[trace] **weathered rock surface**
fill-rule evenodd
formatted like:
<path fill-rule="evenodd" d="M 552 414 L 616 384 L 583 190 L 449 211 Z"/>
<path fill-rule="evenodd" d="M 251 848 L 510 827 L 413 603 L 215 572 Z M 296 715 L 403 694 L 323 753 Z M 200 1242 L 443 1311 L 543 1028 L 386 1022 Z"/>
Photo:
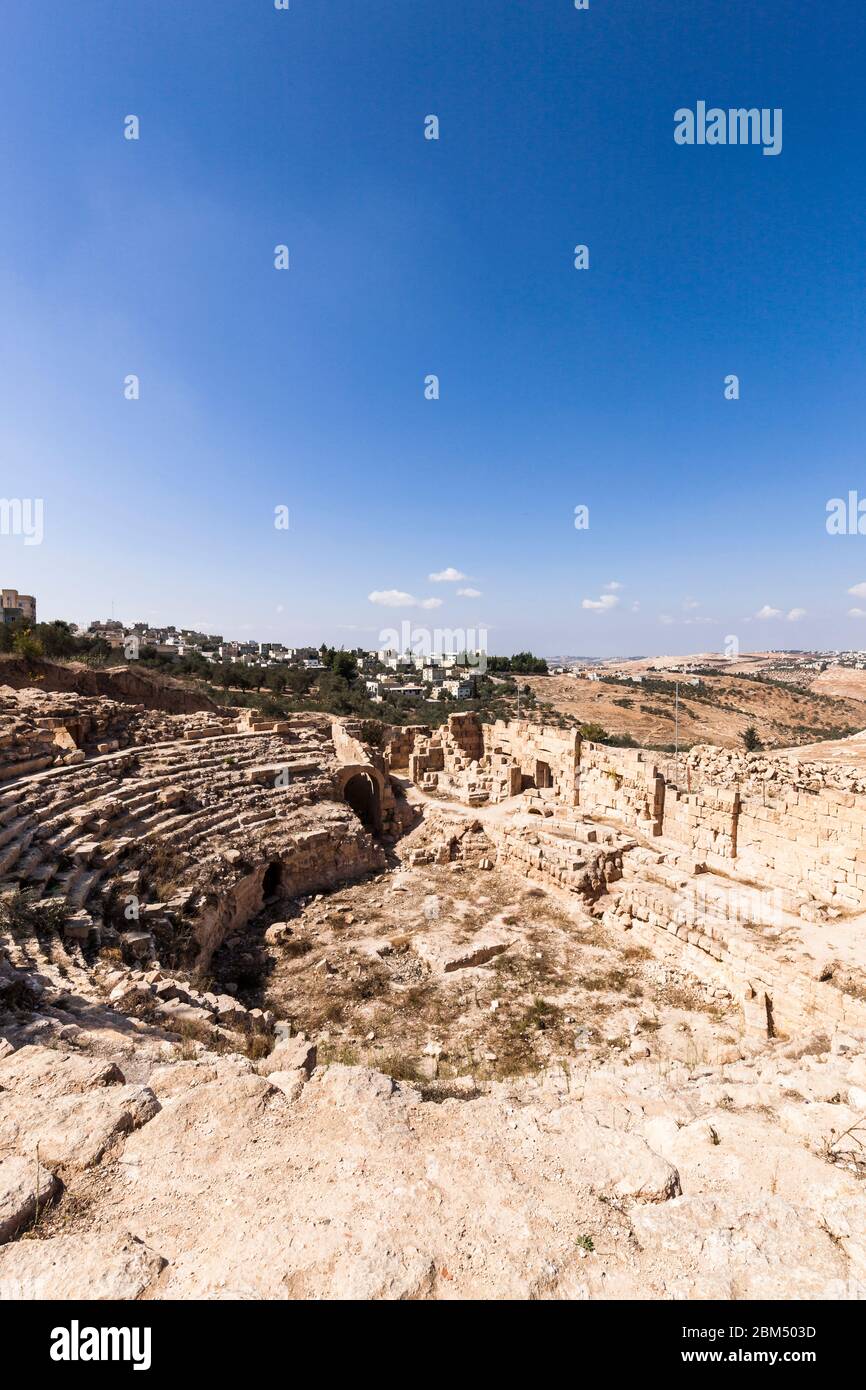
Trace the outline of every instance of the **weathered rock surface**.
<path fill-rule="evenodd" d="M 85 1168 L 97 1163 L 115 1138 L 145 1123 L 157 1113 L 160 1105 L 151 1089 L 140 1085 L 103 1087 L 85 1094 L 30 1097 L 19 1092 L 0 1093 L 0 1153 L 17 1152 L 32 1162 L 37 1158 L 50 1169 Z"/>
<path fill-rule="evenodd" d="M 415 1087 L 359 1067 L 278 1070 L 261 1077 L 247 1057 L 209 1055 L 150 1067 L 148 1088 L 112 1081 L 94 1061 L 28 1046 L 7 1075 L 33 1090 L 0 1093 L 0 1143 L 18 1146 L 0 1165 L 12 1227 L 33 1215 L 36 1141 L 43 1174 L 40 1205 L 57 1191 L 48 1168 L 61 1165 L 71 1194 L 84 1190 L 91 1203 L 73 1235 L 55 1234 L 50 1210 L 33 1237 L 11 1242 L 0 1253 L 0 1297 L 315 1298 L 860 1298 L 866 1294 L 866 1193 L 856 1174 L 828 1160 L 821 1135 L 778 1126 L 772 1106 L 789 1103 L 791 1077 L 811 1078 L 814 1092 L 842 1085 L 851 1061 L 831 1055 L 798 1063 L 777 1057 L 684 1073 L 672 1089 L 646 1061 L 595 1069 L 577 1094 L 554 1077 L 454 1091 L 466 1098 L 426 1101 Z M 296 1036 L 276 1050 L 309 1058 L 309 1044 Z M 838 1111 L 840 1105 L 806 1101 L 803 1111 Z M 63 1089 L 91 1081 L 86 1092 Z"/>
<path fill-rule="evenodd" d="M 154 1283 L 165 1263 L 164 1259 L 129 1234 L 121 1236 L 58 1236 L 43 1240 L 19 1241 L 0 1250 L 0 1300 L 44 1300 L 48 1299 L 137 1300 Z"/>
<path fill-rule="evenodd" d="M 664 1280 L 666 1296 L 678 1298 L 743 1299 L 774 1299 L 782 1286 L 786 1297 L 794 1299 L 832 1299 L 852 1296 L 847 1261 L 830 1236 L 786 1202 L 772 1198 L 739 1198 L 681 1197 L 664 1208 L 635 1211 L 632 1219 L 636 1238 L 657 1263 L 667 1263 L 672 1271 Z"/>
<path fill-rule="evenodd" d="M 23 1047 L 0 1061 L 0 1093 L 7 1090 L 19 1094 L 46 1097 L 58 1097 L 124 1082 L 124 1077 L 118 1066 L 111 1063 L 35 1045 Z"/>

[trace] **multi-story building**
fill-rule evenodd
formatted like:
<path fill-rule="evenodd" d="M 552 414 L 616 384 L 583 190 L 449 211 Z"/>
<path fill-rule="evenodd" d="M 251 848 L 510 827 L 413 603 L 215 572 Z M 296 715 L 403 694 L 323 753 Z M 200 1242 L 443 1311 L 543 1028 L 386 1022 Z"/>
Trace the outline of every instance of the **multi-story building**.
<path fill-rule="evenodd" d="M 35 623 L 36 619 L 36 602 L 34 596 L 21 594 L 16 589 L 3 589 L 0 593 L 2 597 L 2 616 L 4 622 L 11 623 L 20 620 Z"/>
<path fill-rule="evenodd" d="M 471 678 L 469 679 L 451 679 L 445 680 L 442 684 L 442 688 L 446 690 L 453 698 L 458 700 L 469 699 L 473 697 L 474 691 L 473 682 Z"/>

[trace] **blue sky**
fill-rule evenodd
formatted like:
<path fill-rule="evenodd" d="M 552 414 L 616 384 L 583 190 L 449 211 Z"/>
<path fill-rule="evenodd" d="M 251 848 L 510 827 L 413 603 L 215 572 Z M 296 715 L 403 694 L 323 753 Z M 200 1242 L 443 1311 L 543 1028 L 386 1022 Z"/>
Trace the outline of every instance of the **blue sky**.
<path fill-rule="evenodd" d="M 0 49 L 0 434 L 3 497 L 43 497 L 46 535 L 39 546 L 1 535 L 2 585 L 36 593 L 42 617 L 146 619 L 288 641 L 374 645 L 381 630 L 400 623 L 488 628 L 490 650 L 614 654 L 718 650 L 729 633 L 745 648 L 866 645 L 866 600 L 848 592 L 866 581 L 866 536 L 826 534 L 826 502 L 866 486 L 864 463 L 866 8 L 861 1 L 595 0 L 582 12 L 569 0 L 293 0 L 287 13 L 268 0 L 76 0 L 76 5 L 18 4 L 4 11 Z M 783 108 L 784 150 L 675 145 L 674 110 L 708 105 Z M 394 592 L 439 606 L 386 607 L 367 596 Z M 590 270 L 573 269 L 575 244 L 590 246 Z M 275 245 L 289 245 L 291 269 L 274 270 Z M 122 138 L 127 114 L 140 116 L 140 140 Z M 426 115 L 440 117 L 439 142 L 423 139 Z M 424 378 L 439 375 L 440 400 L 424 400 Z M 127 374 L 140 376 L 140 400 L 123 398 Z M 727 375 L 740 377 L 740 400 L 724 399 Z M 574 507 L 589 506 L 589 530 L 575 530 Z M 290 529 L 274 528 L 274 507 L 289 507 Z M 433 582 L 427 576 L 452 567 L 467 579 Z"/>

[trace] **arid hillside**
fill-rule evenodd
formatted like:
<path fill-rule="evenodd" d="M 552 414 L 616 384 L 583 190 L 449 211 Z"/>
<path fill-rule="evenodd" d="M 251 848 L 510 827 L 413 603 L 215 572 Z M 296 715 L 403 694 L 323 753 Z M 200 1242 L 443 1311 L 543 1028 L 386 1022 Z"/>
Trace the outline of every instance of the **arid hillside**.
<path fill-rule="evenodd" d="M 866 701 L 866 670 L 836 667 L 821 672 L 813 677 L 810 683 L 811 690 L 817 693 L 842 697 L 849 699 Z"/>
<path fill-rule="evenodd" d="M 89 696 L 105 696 L 117 701 L 143 704 L 149 709 L 175 714 L 215 711 L 216 707 L 191 681 L 182 681 L 152 671 L 140 665 L 126 665 L 101 669 L 90 667 L 80 662 L 50 660 L 43 657 L 26 657 L 10 654 L 0 654 L 0 685 L 16 689 L 35 689 Z"/>
<path fill-rule="evenodd" d="M 743 731 L 753 723 L 766 747 L 784 747 L 811 743 L 855 733 L 866 727 L 866 688 L 862 699 L 847 698 L 819 689 L 808 689 L 750 677 L 727 675 L 702 677 L 700 686 L 679 682 L 679 735 L 681 747 L 706 742 L 725 747 L 741 745 Z M 639 744 L 662 748 L 674 745 L 675 736 L 675 692 L 672 678 L 659 673 L 645 676 L 643 682 L 607 679 L 594 681 L 572 676 L 527 677 L 539 704 L 549 704 L 555 710 L 582 723 L 598 723 L 611 734 L 632 736 Z"/>

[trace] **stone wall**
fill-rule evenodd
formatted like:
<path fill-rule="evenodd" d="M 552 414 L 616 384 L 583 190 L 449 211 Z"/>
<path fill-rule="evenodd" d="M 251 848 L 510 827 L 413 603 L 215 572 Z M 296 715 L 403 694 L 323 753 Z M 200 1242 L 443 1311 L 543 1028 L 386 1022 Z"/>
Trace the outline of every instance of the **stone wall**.
<path fill-rule="evenodd" d="M 663 837 L 713 868 L 779 888 L 823 907 L 847 913 L 866 909 L 866 780 L 851 768 L 798 760 L 787 755 L 748 754 L 705 747 L 696 748 L 678 762 L 647 750 L 616 748 L 580 739 L 578 732 L 517 721 L 481 725 L 474 714 L 451 716 L 447 729 L 415 735 L 409 760 L 410 776 L 422 785 L 458 795 L 470 805 L 497 802 L 533 787 L 539 798 L 579 808 L 594 818 L 616 821 L 648 837 Z"/>
<path fill-rule="evenodd" d="M 541 824 L 536 831 L 502 822 L 488 822 L 486 832 L 497 851 L 497 863 L 511 868 L 526 878 L 554 883 L 591 901 L 606 893 L 610 885 L 622 877 L 624 853 L 630 848 L 630 843 L 604 827 L 593 830 L 584 829 L 585 839 L 583 843 L 549 832 Z"/>
<path fill-rule="evenodd" d="M 576 732 L 531 724 L 527 721 L 482 724 L 478 716 L 470 712 L 450 715 L 447 726 L 433 731 L 416 727 L 408 760 L 410 778 L 421 786 L 456 795 L 472 806 L 499 802 L 533 787 L 563 804 L 575 805 L 579 738 Z"/>
<path fill-rule="evenodd" d="M 497 721 L 483 726 L 484 749 L 494 769 L 519 768 L 522 782 L 520 790 L 528 788 L 551 789 L 556 799 L 567 805 L 577 805 L 577 774 L 580 757 L 580 737 L 576 730 L 564 730 L 557 727 L 533 724 L 528 721 Z"/>
<path fill-rule="evenodd" d="M 267 871 L 274 863 L 279 866 L 278 894 L 285 899 L 321 891 L 384 868 L 386 864 L 385 853 L 371 835 L 361 829 L 338 825 L 299 832 L 283 845 L 273 859 L 262 862 L 222 891 L 209 895 L 194 923 L 195 960 L 191 963 L 201 972 L 206 972 L 213 954 L 232 933 L 243 927 L 264 906 L 263 885 Z"/>
<path fill-rule="evenodd" d="M 665 785 L 650 755 L 641 750 L 617 749 L 584 741 L 578 744 L 578 805 L 592 816 L 618 820 L 648 835 L 661 835 L 665 801 Z"/>
<path fill-rule="evenodd" d="M 724 986 L 742 1006 L 746 1029 L 760 1036 L 814 1028 L 817 1023 L 831 1030 L 866 1030 L 866 1000 L 837 986 L 833 979 L 820 978 L 820 972 L 808 975 L 801 960 L 791 962 L 772 950 L 772 937 L 764 939 L 761 928 L 753 924 L 726 919 L 710 911 L 695 911 L 687 899 L 681 898 L 679 907 L 672 910 L 670 894 L 651 884 L 629 883 L 614 907 L 602 918 L 608 927 L 627 930 L 635 940 L 658 952 L 660 932 L 665 934 L 668 954 L 682 967 L 701 978 Z"/>
<path fill-rule="evenodd" d="M 806 895 L 825 906 L 849 912 L 866 908 L 866 787 L 856 773 L 829 764 L 800 763 L 785 756 L 748 755 L 708 748 L 693 749 L 680 768 L 681 787 L 667 781 L 651 753 L 583 742 L 579 754 L 579 802 L 590 815 L 606 816 L 678 843 L 715 869 L 736 868 L 738 875 Z M 674 763 L 661 764 L 669 774 Z"/>
<path fill-rule="evenodd" d="M 431 727 L 422 725 L 413 725 L 392 728 L 385 746 L 385 758 L 387 769 L 395 771 L 408 769 L 410 758 L 415 749 L 416 739 L 424 738 L 429 739 L 431 735 Z"/>
<path fill-rule="evenodd" d="M 496 801 L 523 791 L 523 818 L 486 824 L 500 860 L 528 877 L 551 881 L 592 901 L 625 876 L 605 920 L 667 954 L 741 1004 L 747 1027 L 762 1034 L 820 1025 L 831 1030 L 866 1030 L 866 998 L 861 971 L 833 966 L 829 941 L 801 943 L 796 919 L 824 923 L 866 909 L 866 781 L 854 770 L 791 758 L 698 747 L 678 761 L 643 749 L 623 749 L 581 740 L 577 732 L 517 722 L 481 725 L 464 715 L 458 725 L 416 742 L 411 774 L 469 799 Z M 632 831 L 646 847 L 622 837 Z"/>

